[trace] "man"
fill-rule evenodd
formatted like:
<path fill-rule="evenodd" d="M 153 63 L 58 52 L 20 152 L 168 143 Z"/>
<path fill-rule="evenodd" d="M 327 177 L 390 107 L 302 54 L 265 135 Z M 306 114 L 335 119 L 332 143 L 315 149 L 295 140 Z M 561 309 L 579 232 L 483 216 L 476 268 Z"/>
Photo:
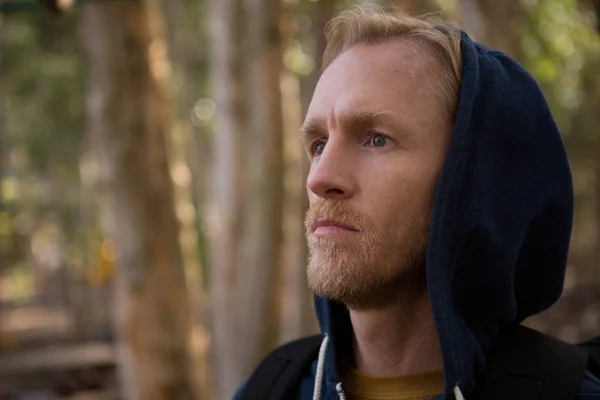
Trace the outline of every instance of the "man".
<path fill-rule="evenodd" d="M 316 295 L 316 307 L 323 335 L 318 355 L 310 352 L 309 367 L 284 379 L 286 365 L 294 360 L 282 359 L 276 372 L 270 356 L 238 394 L 239 398 L 341 399 L 516 398 L 557 398 L 600 399 L 600 381 L 586 370 L 587 359 L 575 348 L 517 326 L 525 318 L 550 307 L 561 295 L 571 230 L 573 209 L 572 182 L 564 147 L 545 100 L 532 77 L 510 57 L 475 44 L 459 29 L 403 15 L 357 9 L 339 14 L 328 26 L 323 70 L 301 131 L 311 167 L 307 182 L 310 207 L 305 221 L 309 248 L 308 283 Z M 285 379 L 285 391 L 276 388 Z"/>

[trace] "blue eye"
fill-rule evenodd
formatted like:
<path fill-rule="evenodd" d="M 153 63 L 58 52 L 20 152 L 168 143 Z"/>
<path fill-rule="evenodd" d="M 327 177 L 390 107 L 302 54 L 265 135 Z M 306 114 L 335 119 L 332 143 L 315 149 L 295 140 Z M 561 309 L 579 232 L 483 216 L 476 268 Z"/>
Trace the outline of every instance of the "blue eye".
<path fill-rule="evenodd" d="M 374 147 L 383 147 L 387 143 L 387 139 L 384 135 L 378 134 L 376 134 L 372 136 L 371 141 L 371 145 Z"/>
<path fill-rule="evenodd" d="M 315 143 L 314 148 L 315 155 L 320 155 L 323 153 L 325 146 L 325 142 L 321 141 L 319 141 Z"/>

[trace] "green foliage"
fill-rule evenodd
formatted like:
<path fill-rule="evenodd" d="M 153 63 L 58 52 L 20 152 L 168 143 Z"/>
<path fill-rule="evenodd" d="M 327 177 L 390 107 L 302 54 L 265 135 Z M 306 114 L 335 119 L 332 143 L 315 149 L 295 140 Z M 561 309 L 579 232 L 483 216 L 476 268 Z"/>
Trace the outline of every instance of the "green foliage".
<path fill-rule="evenodd" d="M 7 15 L 20 13 L 19 14 L 43 12 L 52 12 L 56 13 L 62 11 L 55 8 L 52 10 L 40 0 L 4 0 L 0 2 L 0 13 Z M 113 1 L 111 0 L 75 0 L 73 4 L 80 6 L 86 3 L 98 1 Z M 60 4 L 53 7 L 60 7 Z"/>
<path fill-rule="evenodd" d="M 23 303 L 30 299 L 34 292 L 34 278 L 32 270 L 26 265 L 20 265 L 16 266 L 9 271 L 9 275 L 11 295 L 12 300 L 18 304 Z"/>
<path fill-rule="evenodd" d="M 299 40 L 292 40 L 284 54 L 284 62 L 286 67 L 292 72 L 298 75 L 308 75 L 316 67 L 313 59 L 306 51 Z"/>
<path fill-rule="evenodd" d="M 0 13 L 6 14 L 10 14 L 26 12 L 33 12 L 42 11 L 43 8 L 39 0 L 8 0 L 0 2 Z"/>
<path fill-rule="evenodd" d="M 593 219 L 594 202 L 598 201 L 593 194 L 595 182 L 594 171 L 600 144 L 598 125 L 598 116 L 600 112 L 600 102 L 594 103 L 593 98 L 600 98 L 600 37 L 594 29 L 595 21 L 594 12 L 585 10 L 583 3 L 573 0 L 527 0 L 525 4 L 527 13 L 527 30 L 522 42 L 523 63 L 531 71 L 542 87 L 567 146 L 573 172 L 576 205 L 575 228 L 572 241 L 575 247 L 572 253 L 577 253 L 577 247 L 589 240 L 588 235 L 590 224 Z M 586 269 L 586 265 L 577 265 L 582 270 Z"/>
<path fill-rule="evenodd" d="M 580 12 L 578 2 L 571 0 L 525 0 L 527 22 L 525 35 L 522 40 L 523 63 L 532 73 L 540 83 L 546 94 L 551 108 L 563 135 L 567 136 L 572 133 L 572 119 L 581 103 L 583 86 L 581 79 L 582 68 L 592 54 L 600 52 L 600 39 L 590 24 Z"/>
<path fill-rule="evenodd" d="M 79 188 L 79 161 L 84 123 L 84 100 L 83 71 L 77 43 L 75 14 L 65 14 L 56 16 L 49 13 L 24 13 L 3 18 L 1 41 L 2 64 L 0 72 L 2 82 L 4 114 L 3 129 L 6 159 L 1 180 L 4 205 L 11 211 L 7 215 L 11 222 L 26 210 L 33 215 L 34 220 L 42 220 L 51 214 L 58 215 L 67 236 L 76 238 Z M 20 254 L 11 258 L 12 262 L 20 262 L 27 254 Z M 3 233 L 4 238 L 10 238 L 14 233 Z M 9 251 L 14 253 L 14 249 L 4 249 L 3 254 Z"/>
<path fill-rule="evenodd" d="M 6 21 L 4 32 L 4 57 L 6 61 L 2 72 L 6 88 L 6 129 L 9 148 L 22 147 L 26 149 L 28 160 L 36 173 L 42 173 L 54 166 L 64 165 L 71 174 L 70 179 L 76 178 L 79 154 L 78 150 L 83 126 L 83 111 L 84 103 L 81 61 L 77 51 L 73 15 L 65 15 L 58 18 L 47 15 L 25 15 L 13 17 Z"/>

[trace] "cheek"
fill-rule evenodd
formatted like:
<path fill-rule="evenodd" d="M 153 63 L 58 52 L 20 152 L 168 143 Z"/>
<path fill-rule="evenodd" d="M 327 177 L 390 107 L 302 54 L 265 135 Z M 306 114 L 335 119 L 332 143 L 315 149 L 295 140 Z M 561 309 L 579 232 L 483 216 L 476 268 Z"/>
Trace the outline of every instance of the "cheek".
<path fill-rule="evenodd" d="M 431 207 L 432 197 L 437 179 L 437 174 L 435 166 L 407 158 L 397 162 L 393 162 L 379 168 L 374 168 L 361 176 L 361 191 L 365 199 L 365 206 L 369 209 L 368 213 L 374 219 L 380 220 L 385 224 L 387 220 L 394 220 L 415 217 L 419 217 Z"/>
<path fill-rule="evenodd" d="M 398 217 L 413 208 L 414 199 L 413 180 L 406 174 L 406 170 L 390 168 L 381 168 L 377 169 L 370 169 L 360 177 L 361 185 L 360 184 L 361 192 L 360 207 L 367 213 L 372 221 L 378 225 L 386 226 L 392 221 L 396 221 Z"/>

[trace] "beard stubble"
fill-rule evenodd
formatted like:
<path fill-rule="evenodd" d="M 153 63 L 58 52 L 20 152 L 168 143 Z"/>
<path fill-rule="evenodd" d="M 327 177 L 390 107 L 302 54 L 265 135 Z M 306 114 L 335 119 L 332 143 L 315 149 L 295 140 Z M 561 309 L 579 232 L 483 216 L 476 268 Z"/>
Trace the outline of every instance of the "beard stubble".
<path fill-rule="evenodd" d="M 316 294 L 344 304 L 349 308 L 355 310 L 381 308 L 394 302 L 408 292 L 420 291 L 426 288 L 425 267 L 430 218 L 431 213 L 427 212 L 422 215 L 398 216 L 389 219 L 389 223 L 385 227 L 377 229 L 367 217 L 338 201 L 319 201 L 311 205 L 305 217 L 306 236 L 309 252 L 309 260 L 307 270 L 308 285 Z M 340 236 L 318 237 L 311 233 L 311 227 L 316 219 L 336 221 L 353 227 L 360 232 Z"/>

